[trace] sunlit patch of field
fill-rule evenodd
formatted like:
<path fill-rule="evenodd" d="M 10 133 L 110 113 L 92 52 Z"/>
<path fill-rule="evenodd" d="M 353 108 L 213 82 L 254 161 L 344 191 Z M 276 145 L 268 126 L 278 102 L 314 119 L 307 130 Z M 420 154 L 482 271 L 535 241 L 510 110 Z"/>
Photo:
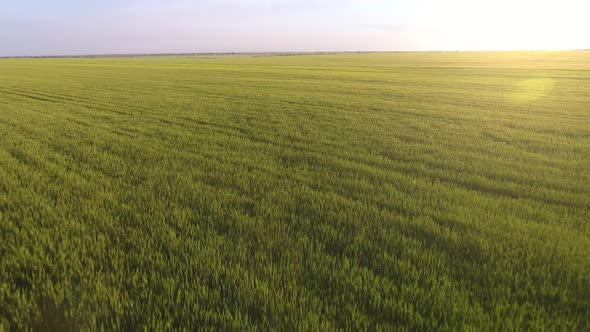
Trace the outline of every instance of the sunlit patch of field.
<path fill-rule="evenodd" d="M 590 330 L 590 52 L 520 52 L 516 53 L 437 53 L 357 54 L 274 57 L 59 59 L 0 60 L 0 329 L 54 328 L 125 330 L 150 329 L 196 329 L 204 325 L 225 330 L 247 328 L 293 330 L 367 329 L 454 330 Z"/>

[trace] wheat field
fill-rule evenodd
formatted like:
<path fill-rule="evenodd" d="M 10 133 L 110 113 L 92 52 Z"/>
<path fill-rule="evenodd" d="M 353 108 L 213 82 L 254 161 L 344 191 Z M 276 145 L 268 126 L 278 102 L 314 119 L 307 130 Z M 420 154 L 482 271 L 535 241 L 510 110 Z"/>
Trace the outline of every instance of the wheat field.
<path fill-rule="evenodd" d="M 158 57 L 0 60 L 0 330 L 50 329 L 55 330 L 194 330 L 202 328 L 237 330 L 590 330 L 590 52 L 540 52 L 339 54 L 282 56 Z"/>

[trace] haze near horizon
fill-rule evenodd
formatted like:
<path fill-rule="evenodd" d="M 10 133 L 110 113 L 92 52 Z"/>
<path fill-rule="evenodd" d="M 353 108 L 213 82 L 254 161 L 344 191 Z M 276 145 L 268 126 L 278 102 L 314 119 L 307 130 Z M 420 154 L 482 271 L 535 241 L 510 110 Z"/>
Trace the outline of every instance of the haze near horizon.
<path fill-rule="evenodd" d="M 0 3 L 0 56 L 78 55 L 89 54 L 228 52 L 302 52 L 325 51 L 417 51 L 446 50 L 520 50 L 540 49 L 549 50 L 590 48 L 590 44 L 584 34 L 590 30 L 590 21 L 584 18 L 590 5 L 580 0 L 548 1 L 479 1 L 453 0 L 442 3 L 434 0 L 402 1 L 370 0 L 205 0 L 201 1 L 175 0 L 166 1 L 150 0 L 144 1 L 130 0 L 84 1 L 60 0 L 49 2 L 37 0 Z"/>

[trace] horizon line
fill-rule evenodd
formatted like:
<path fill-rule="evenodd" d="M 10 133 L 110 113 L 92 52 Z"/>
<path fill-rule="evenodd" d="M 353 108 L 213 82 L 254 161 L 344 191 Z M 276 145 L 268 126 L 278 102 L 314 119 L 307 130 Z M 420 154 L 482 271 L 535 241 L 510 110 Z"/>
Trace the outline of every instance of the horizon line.
<path fill-rule="evenodd" d="M 580 51 L 590 51 L 590 48 L 586 49 L 580 49 L 489 49 L 441 50 L 408 50 L 386 51 L 381 50 L 367 51 L 309 51 L 305 52 L 291 51 L 265 51 L 243 52 L 238 51 L 220 52 L 165 52 L 143 53 L 99 53 L 75 54 L 19 55 L 6 56 L 0 55 L 0 59 L 32 59 L 55 58 L 98 58 L 121 57 L 128 57 L 189 56 L 210 56 L 255 55 L 259 56 L 270 55 L 276 56 L 315 55 L 344 54 L 360 54 L 383 53 L 433 53 L 484 52 L 557 52 Z"/>

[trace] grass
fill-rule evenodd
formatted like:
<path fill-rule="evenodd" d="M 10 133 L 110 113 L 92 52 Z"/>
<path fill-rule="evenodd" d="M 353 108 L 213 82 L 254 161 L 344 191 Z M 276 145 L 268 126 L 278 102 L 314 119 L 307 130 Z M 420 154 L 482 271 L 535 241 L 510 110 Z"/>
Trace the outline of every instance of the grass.
<path fill-rule="evenodd" d="M 111 330 L 277 329 L 282 330 L 590 330 L 590 52 L 356 54 L 274 57 L 58 59 L 0 59 L 0 329 Z"/>

